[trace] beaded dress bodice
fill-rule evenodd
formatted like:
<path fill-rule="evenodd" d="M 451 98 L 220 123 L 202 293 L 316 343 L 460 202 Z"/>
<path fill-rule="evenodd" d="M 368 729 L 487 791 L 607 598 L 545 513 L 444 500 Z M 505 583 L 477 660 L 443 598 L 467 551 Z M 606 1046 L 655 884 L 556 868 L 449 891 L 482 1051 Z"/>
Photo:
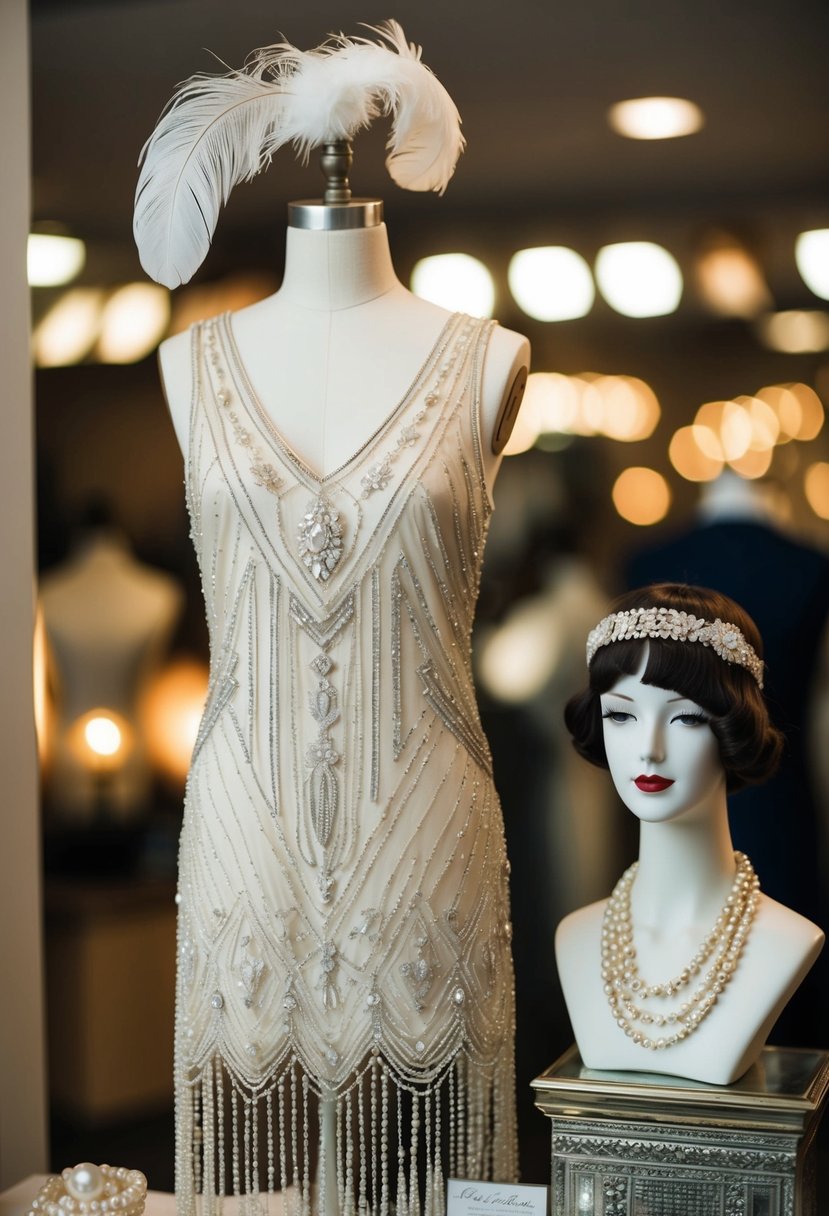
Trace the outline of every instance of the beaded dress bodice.
<path fill-rule="evenodd" d="M 514 1027 L 506 862 L 501 816 L 471 680 L 470 635 L 490 506 L 484 483 L 479 426 L 479 376 L 491 323 L 453 314 L 406 396 L 380 428 L 337 471 L 318 479 L 279 435 L 251 389 L 226 316 L 193 329 L 194 390 L 187 478 L 188 500 L 212 644 L 209 692 L 189 774 L 180 854 L 177 1037 L 177 1194 L 181 1210 L 192 1211 L 195 1192 L 253 1194 L 290 1185 L 308 1203 L 318 1094 L 336 1107 L 335 1167 L 343 1213 L 365 1203 L 377 1210 L 441 1210 L 443 1174 L 509 1179 L 515 1172 L 512 1060 Z"/>

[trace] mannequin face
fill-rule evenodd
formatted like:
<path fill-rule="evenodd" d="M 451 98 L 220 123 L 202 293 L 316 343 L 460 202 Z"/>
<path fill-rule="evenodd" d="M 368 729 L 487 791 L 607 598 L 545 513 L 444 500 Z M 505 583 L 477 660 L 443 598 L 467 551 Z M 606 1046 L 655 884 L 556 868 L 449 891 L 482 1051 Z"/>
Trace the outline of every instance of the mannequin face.
<path fill-rule="evenodd" d="M 708 723 L 708 714 L 696 703 L 673 691 L 642 683 L 641 679 L 647 659 L 646 654 L 637 673 L 620 677 L 609 691 L 601 695 L 604 741 L 610 771 L 616 788 L 625 805 L 641 820 L 648 822 L 666 822 L 695 811 L 713 808 L 724 798 L 726 777 L 719 755 L 718 742 Z"/>

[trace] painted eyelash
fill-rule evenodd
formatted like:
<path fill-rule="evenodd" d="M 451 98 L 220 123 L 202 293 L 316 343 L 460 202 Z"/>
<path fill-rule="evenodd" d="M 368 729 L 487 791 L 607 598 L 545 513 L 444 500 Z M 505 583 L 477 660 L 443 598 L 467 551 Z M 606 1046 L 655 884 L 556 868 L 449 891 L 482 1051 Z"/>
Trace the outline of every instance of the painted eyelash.
<path fill-rule="evenodd" d="M 699 722 L 703 724 L 710 724 L 711 718 L 703 712 L 695 712 L 691 711 L 677 715 L 675 719 L 691 719 Z"/>

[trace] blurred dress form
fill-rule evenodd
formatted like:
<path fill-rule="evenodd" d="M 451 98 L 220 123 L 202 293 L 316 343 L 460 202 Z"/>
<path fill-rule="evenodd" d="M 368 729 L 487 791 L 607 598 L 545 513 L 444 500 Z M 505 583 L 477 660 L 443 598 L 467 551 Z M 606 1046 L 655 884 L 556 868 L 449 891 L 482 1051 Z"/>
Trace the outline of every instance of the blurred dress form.
<path fill-rule="evenodd" d="M 766 695 L 772 719 L 788 740 L 778 775 L 762 786 L 746 788 L 729 801 L 734 846 L 751 857 L 765 893 L 820 924 L 827 924 L 827 907 L 820 865 L 825 852 L 829 809 L 810 748 L 812 718 L 825 719 L 825 690 L 820 677 L 829 611 L 829 557 L 789 536 L 776 524 L 773 503 L 760 486 L 727 473 L 704 491 L 697 524 L 664 543 L 641 551 L 630 561 L 625 579 L 630 587 L 661 580 L 685 582 L 717 589 L 743 605 L 757 624 L 764 641 L 766 666 Z M 822 956 L 777 1024 L 774 1040 L 815 1045 L 825 1040 L 825 1014 L 820 1006 L 829 996 L 829 957 Z"/>
<path fill-rule="evenodd" d="M 49 776 L 51 800 L 57 812 L 78 823 L 88 822 L 99 808 L 100 792 L 92 754 L 86 755 L 75 724 L 92 710 L 110 711 L 134 727 L 140 694 L 163 656 L 182 605 L 182 594 L 173 577 L 137 561 L 123 536 L 113 527 L 96 527 L 88 530 L 69 559 L 43 576 L 40 595 L 57 701 L 57 717 Z M 146 806 L 152 779 L 140 734 L 134 729 L 124 744 L 124 753 L 107 777 L 106 810 L 119 820 L 129 819 Z"/>

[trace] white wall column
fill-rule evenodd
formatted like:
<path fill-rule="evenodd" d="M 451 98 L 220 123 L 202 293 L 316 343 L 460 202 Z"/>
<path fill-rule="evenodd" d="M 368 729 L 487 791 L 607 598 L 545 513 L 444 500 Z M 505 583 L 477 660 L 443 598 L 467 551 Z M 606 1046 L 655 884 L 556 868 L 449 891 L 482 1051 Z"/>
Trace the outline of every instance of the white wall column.
<path fill-rule="evenodd" d="M 46 1170 L 46 1107 L 39 801 L 33 702 L 32 655 L 35 574 L 34 550 L 33 400 L 29 348 L 29 301 L 26 274 L 26 240 L 30 217 L 29 37 L 26 0 L 4 0 L 0 8 L 0 160 L 4 170 L 0 196 L 0 265 L 3 269 L 3 290 L 0 302 L 0 354 L 3 370 L 3 391 L 0 400 L 0 772 L 0 1186 L 8 1187 L 29 1173 Z"/>

